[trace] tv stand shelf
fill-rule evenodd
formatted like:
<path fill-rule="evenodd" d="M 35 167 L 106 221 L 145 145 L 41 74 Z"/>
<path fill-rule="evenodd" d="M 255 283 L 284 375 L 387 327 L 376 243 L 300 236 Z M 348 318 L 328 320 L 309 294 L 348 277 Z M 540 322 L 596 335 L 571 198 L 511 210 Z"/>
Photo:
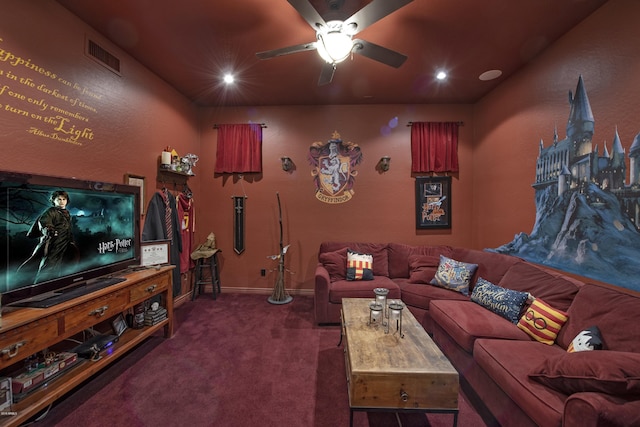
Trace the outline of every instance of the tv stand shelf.
<path fill-rule="evenodd" d="M 172 266 L 138 271 L 124 275 L 125 281 L 57 305 L 52 307 L 43 309 L 31 308 L 17 308 L 3 314 L 0 329 L 0 369 L 8 368 L 35 353 L 52 346 L 84 330 L 121 313 L 153 296 L 160 295 L 164 306 L 167 310 L 167 318 L 158 324 L 140 329 L 127 329 L 114 346 L 102 353 L 102 358 L 96 361 L 84 361 L 71 368 L 58 378 L 30 394 L 22 400 L 3 411 L 12 415 L 0 416 L 0 426 L 18 426 L 34 416 L 41 410 L 63 396 L 84 381 L 109 365 L 150 336 L 163 328 L 165 338 L 170 338 L 173 334 Z"/>

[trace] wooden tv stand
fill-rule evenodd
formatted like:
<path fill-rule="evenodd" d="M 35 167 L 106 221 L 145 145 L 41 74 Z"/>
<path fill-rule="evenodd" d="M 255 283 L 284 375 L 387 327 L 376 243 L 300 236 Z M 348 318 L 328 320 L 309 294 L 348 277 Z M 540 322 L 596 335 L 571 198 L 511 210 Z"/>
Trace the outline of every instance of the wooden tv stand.
<path fill-rule="evenodd" d="M 3 411 L 4 415 L 0 415 L 0 426 L 9 426 L 20 425 L 29 419 L 93 375 L 106 367 L 151 335 L 164 327 L 164 337 L 169 338 L 173 335 L 172 266 L 117 274 L 122 277 L 127 277 L 125 281 L 57 305 L 49 308 L 5 308 L 0 325 L 0 369 L 8 368 L 22 361 L 31 355 L 53 346 L 68 338 L 109 319 L 154 296 L 161 295 L 162 304 L 167 310 L 168 318 L 155 325 L 137 329 L 128 328 L 121 336 L 118 342 L 108 351 L 103 352 L 102 358 L 96 361 L 84 361 L 75 365 L 48 384 L 34 391 L 22 400 Z"/>

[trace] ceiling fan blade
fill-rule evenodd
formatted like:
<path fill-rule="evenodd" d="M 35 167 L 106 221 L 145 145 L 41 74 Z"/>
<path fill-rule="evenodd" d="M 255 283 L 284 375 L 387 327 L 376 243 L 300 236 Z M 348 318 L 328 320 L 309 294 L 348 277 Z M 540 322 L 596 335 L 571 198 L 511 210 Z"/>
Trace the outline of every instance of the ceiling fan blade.
<path fill-rule="evenodd" d="M 354 45 L 353 52 L 393 67 L 398 68 L 407 60 L 407 56 L 386 48 L 364 40 L 358 39 L 353 39 Z"/>
<path fill-rule="evenodd" d="M 324 20 L 313 6 L 308 0 L 287 0 L 315 31 L 317 31 L 321 28 L 327 27 Z"/>
<path fill-rule="evenodd" d="M 323 65 L 320 76 L 318 82 L 318 86 L 322 86 L 331 83 L 336 68 L 335 64 L 330 64 L 325 62 Z"/>
<path fill-rule="evenodd" d="M 369 26 L 397 10 L 414 0 L 374 0 L 354 14 L 344 22 L 343 27 L 352 35 L 360 32 Z M 293 0 L 289 0 L 290 4 Z"/>
<path fill-rule="evenodd" d="M 301 44 L 282 48 L 266 51 L 256 53 L 256 56 L 260 59 L 269 59 L 274 57 L 286 55 L 299 52 L 314 50 L 317 48 L 315 42 L 310 42 L 312 43 Z"/>

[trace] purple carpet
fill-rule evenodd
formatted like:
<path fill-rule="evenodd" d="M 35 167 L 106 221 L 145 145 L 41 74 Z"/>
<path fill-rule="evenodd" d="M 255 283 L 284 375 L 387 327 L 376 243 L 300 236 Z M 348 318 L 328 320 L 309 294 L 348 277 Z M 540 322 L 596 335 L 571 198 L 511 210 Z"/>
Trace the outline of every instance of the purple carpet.
<path fill-rule="evenodd" d="M 339 330 L 338 326 L 318 327 L 313 322 L 313 297 L 296 296 L 291 304 L 269 305 L 266 296 L 222 293 L 216 302 L 207 295 L 200 296 L 195 302 L 187 302 L 176 310 L 175 336 L 168 340 L 154 336 L 57 403 L 37 425 L 68 427 L 134 426 L 348 426 L 350 415 L 342 347 L 338 348 Z M 401 414 L 401 425 L 407 427 L 430 426 L 452 426 L 453 416 L 448 414 Z M 354 412 L 354 427 L 399 426 L 395 414 Z M 483 426 L 482 419 L 460 394 L 458 427 Z"/>

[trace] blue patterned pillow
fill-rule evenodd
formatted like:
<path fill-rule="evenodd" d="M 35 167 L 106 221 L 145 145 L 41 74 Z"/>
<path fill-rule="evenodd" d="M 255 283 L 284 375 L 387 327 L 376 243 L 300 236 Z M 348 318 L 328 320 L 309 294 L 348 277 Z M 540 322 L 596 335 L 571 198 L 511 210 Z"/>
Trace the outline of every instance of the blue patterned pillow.
<path fill-rule="evenodd" d="M 440 262 L 435 276 L 430 282 L 430 284 L 459 292 L 465 295 L 469 295 L 468 289 L 472 277 L 478 266 L 477 264 L 466 263 L 454 260 L 440 254 Z"/>
<path fill-rule="evenodd" d="M 493 312 L 505 318 L 515 324 L 517 324 L 520 316 L 520 312 L 522 308 L 527 301 L 529 295 L 527 292 L 523 292 L 507 289 L 496 285 L 480 277 L 478 279 L 471 295 L 471 300 Z"/>

